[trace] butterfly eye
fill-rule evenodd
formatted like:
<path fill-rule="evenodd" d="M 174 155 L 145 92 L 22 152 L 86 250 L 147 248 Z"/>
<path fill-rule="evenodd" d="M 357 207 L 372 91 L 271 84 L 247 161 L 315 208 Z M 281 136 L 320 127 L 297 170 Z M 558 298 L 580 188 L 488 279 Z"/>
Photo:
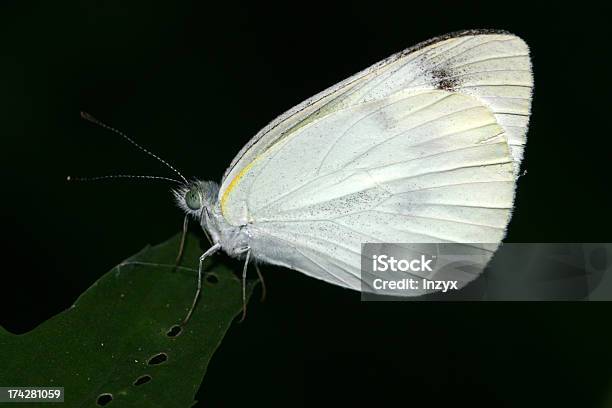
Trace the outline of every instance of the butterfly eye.
<path fill-rule="evenodd" d="M 202 202 L 201 197 L 199 193 L 196 189 L 191 189 L 186 193 L 185 197 L 185 201 L 188 207 L 192 210 L 199 210 L 202 206 Z"/>

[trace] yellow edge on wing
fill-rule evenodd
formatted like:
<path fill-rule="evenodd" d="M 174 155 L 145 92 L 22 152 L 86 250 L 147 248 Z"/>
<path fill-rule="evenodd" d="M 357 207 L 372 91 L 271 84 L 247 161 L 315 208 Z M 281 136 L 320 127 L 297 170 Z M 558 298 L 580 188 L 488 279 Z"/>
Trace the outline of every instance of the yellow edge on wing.
<path fill-rule="evenodd" d="M 278 147 L 286 138 L 285 139 L 277 140 L 265 150 L 258 155 L 234 177 L 224 192 L 222 196 L 220 201 L 221 205 L 221 212 L 225 217 L 225 206 L 230 193 L 238 184 L 238 183 L 242 178 L 253 166 L 253 165 L 267 153 Z M 294 133 L 290 134 L 293 135 Z"/>
<path fill-rule="evenodd" d="M 225 215 L 225 205 L 228 198 L 229 193 L 234 189 L 242 177 L 247 173 L 257 160 L 260 157 L 258 156 L 240 171 L 232 180 L 223 194 L 221 200 L 221 210 L 223 215 Z"/>
<path fill-rule="evenodd" d="M 294 137 L 297 133 L 297 131 L 326 115 L 334 110 L 335 104 L 330 106 L 326 105 L 317 112 L 316 114 L 307 116 L 304 120 L 298 122 L 288 129 L 282 137 L 273 141 L 271 145 L 263 151 L 257 156 L 234 177 L 224 192 L 221 198 L 221 212 L 225 217 L 225 207 L 229 194 L 237 185 L 240 180 L 263 155 L 279 147 L 282 143 L 286 142 L 289 138 Z"/>

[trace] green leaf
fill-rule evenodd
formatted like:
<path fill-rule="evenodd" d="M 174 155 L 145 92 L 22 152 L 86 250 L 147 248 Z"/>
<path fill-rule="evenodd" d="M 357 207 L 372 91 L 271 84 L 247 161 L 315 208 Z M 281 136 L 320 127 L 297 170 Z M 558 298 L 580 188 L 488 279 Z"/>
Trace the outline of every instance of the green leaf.
<path fill-rule="evenodd" d="M 174 268 L 174 260 L 178 249 L 179 235 L 155 247 L 147 247 L 107 273 L 82 294 L 71 308 L 55 316 L 28 333 L 15 336 L 0 327 L 0 383 L 4 386 L 54 386 L 65 387 L 65 407 L 95 407 L 100 394 L 112 394 L 112 401 L 105 406 L 138 407 L 191 407 L 210 360 L 234 318 L 242 311 L 241 283 L 229 268 L 214 261 L 205 265 L 206 274 L 200 299 L 191 319 L 178 335 L 174 337 L 168 334 L 182 320 L 191 304 L 196 288 L 198 258 L 202 252 L 195 237 L 188 236 L 181 266 Z M 140 385 L 133 385 L 139 379 L 148 379 L 149 375 L 150 380 Z M 247 294 L 251 293 L 253 284 L 249 284 Z"/>

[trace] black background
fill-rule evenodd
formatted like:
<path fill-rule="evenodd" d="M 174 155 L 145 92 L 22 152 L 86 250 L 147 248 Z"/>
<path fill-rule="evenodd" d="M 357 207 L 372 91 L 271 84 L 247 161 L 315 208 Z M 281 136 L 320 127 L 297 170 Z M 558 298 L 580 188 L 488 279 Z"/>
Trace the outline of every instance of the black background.
<path fill-rule="evenodd" d="M 120 128 L 191 176 L 217 180 L 242 145 L 271 119 L 304 99 L 395 52 L 436 35 L 470 28 L 500 28 L 519 34 L 531 46 L 536 86 L 525 163 L 529 173 L 520 179 L 516 207 L 507 242 L 610 242 L 610 94 L 609 35 L 604 24 L 609 11 L 581 1 L 547 7 L 513 2 L 352 2 L 347 4 L 290 2 L 274 7 L 256 3 L 184 1 L 89 1 L 78 2 L 4 1 L 0 9 L 1 130 L 3 261 L 1 268 L 0 324 L 13 332 L 24 333 L 64 309 L 104 272 L 148 243 L 159 243 L 178 231 L 183 220 L 164 183 L 131 181 L 67 184 L 66 175 L 141 174 L 168 175 L 168 171 L 115 136 L 78 118 L 82 109 Z M 233 327 L 212 361 L 198 398 L 205 406 L 284 405 L 293 407 L 323 405 L 331 401 L 394 401 L 404 406 L 464 404 L 504 407 L 546 406 L 601 407 L 612 398 L 612 336 L 610 303 L 361 303 L 358 294 L 313 280 L 293 271 L 271 268 L 266 275 L 270 294 L 266 303 L 251 302 L 248 320 Z"/>

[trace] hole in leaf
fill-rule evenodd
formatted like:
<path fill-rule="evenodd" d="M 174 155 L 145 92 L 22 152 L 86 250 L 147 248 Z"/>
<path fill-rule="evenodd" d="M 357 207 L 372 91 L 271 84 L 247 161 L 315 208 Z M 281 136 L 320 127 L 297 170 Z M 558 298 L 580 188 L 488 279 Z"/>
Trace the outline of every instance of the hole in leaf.
<path fill-rule="evenodd" d="M 212 274 L 208 274 L 206 277 L 206 281 L 209 283 L 214 284 L 218 283 L 218 277 L 216 275 Z"/>
<path fill-rule="evenodd" d="M 151 382 L 152 377 L 148 375 L 144 375 L 136 379 L 136 380 L 133 384 L 133 385 L 138 386 L 148 383 L 150 380 Z"/>
<path fill-rule="evenodd" d="M 171 327 L 166 334 L 169 337 L 176 337 L 182 332 L 182 328 L 178 325 L 175 325 Z"/>
<path fill-rule="evenodd" d="M 108 393 L 102 393 L 104 394 L 100 394 L 97 399 L 97 404 L 100 406 L 104 406 L 111 402 L 113 398 L 112 394 Z"/>
<path fill-rule="evenodd" d="M 166 354 L 164 353 L 160 353 L 158 354 L 153 356 L 149 359 L 148 364 L 151 365 L 157 365 L 165 362 L 168 358 Z"/>

